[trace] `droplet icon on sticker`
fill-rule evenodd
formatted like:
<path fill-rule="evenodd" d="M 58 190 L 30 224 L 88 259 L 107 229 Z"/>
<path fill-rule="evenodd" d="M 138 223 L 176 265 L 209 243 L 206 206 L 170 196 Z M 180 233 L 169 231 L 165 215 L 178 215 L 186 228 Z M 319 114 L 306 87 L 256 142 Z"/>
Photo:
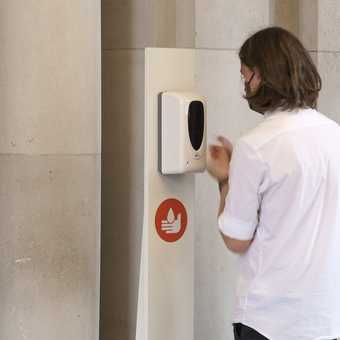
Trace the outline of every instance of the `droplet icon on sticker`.
<path fill-rule="evenodd" d="M 175 220 L 176 219 L 172 208 L 170 208 L 168 213 L 167 218 L 168 223 L 173 223 Z"/>

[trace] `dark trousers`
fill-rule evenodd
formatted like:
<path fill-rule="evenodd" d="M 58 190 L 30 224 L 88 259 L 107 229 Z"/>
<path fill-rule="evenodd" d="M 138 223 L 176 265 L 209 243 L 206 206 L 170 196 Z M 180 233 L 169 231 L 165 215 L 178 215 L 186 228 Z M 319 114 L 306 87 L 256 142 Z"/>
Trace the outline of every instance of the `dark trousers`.
<path fill-rule="evenodd" d="M 241 323 L 235 323 L 233 324 L 234 330 L 234 336 L 235 340 L 270 340 L 259 333 L 255 330 Z"/>
<path fill-rule="evenodd" d="M 234 330 L 234 336 L 235 340 L 270 340 L 259 333 L 255 330 L 241 323 L 235 323 L 233 324 Z"/>

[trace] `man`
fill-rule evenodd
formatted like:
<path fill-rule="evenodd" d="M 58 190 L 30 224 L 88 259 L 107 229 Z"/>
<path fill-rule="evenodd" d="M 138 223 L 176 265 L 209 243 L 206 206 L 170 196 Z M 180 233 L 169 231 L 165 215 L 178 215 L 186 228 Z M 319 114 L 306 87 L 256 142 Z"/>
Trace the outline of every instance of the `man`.
<path fill-rule="evenodd" d="M 241 73 L 245 83 L 245 97 L 251 109 L 264 115 L 264 120 L 254 129 L 240 138 L 234 148 L 227 139 L 219 137 L 220 145 L 210 145 L 208 171 L 218 180 L 220 191 L 220 205 L 218 222 L 222 237 L 227 247 L 232 251 L 240 254 L 239 259 L 240 274 L 236 288 L 233 320 L 235 340 L 269 339 L 274 340 L 310 340 L 333 339 L 340 336 L 340 207 L 340 127 L 315 109 L 321 85 L 321 79 L 308 53 L 297 38 L 283 28 L 271 27 L 258 32 L 246 40 L 240 50 Z"/>

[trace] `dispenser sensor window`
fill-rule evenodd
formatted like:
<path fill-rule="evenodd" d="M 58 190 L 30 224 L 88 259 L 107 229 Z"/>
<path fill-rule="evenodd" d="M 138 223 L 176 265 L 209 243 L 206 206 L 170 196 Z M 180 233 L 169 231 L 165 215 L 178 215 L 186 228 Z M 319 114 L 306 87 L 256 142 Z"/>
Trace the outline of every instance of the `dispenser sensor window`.
<path fill-rule="evenodd" d="M 188 123 L 189 135 L 191 143 L 193 147 L 196 151 L 199 150 L 203 140 L 204 134 L 204 110 L 203 103 L 200 101 L 192 101 L 189 106 L 188 119 Z"/>

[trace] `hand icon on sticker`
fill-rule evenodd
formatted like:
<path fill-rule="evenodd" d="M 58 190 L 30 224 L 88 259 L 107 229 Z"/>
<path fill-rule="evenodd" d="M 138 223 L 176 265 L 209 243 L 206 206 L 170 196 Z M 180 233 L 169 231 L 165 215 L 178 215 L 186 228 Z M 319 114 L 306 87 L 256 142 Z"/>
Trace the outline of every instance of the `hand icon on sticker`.
<path fill-rule="evenodd" d="M 185 232 L 187 225 L 188 221 L 188 217 L 186 209 L 182 202 L 174 198 L 170 198 L 165 200 L 161 203 L 157 209 L 155 216 L 155 224 L 156 230 L 161 239 L 167 242 L 176 242 L 182 237 Z"/>
<path fill-rule="evenodd" d="M 167 216 L 167 220 L 162 220 L 161 225 L 161 230 L 168 234 L 174 234 L 179 232 L 181 228 L 181 214 L 178 214 L 177 219 L 172 209 L 170 208 L 168 213 Z"/>

